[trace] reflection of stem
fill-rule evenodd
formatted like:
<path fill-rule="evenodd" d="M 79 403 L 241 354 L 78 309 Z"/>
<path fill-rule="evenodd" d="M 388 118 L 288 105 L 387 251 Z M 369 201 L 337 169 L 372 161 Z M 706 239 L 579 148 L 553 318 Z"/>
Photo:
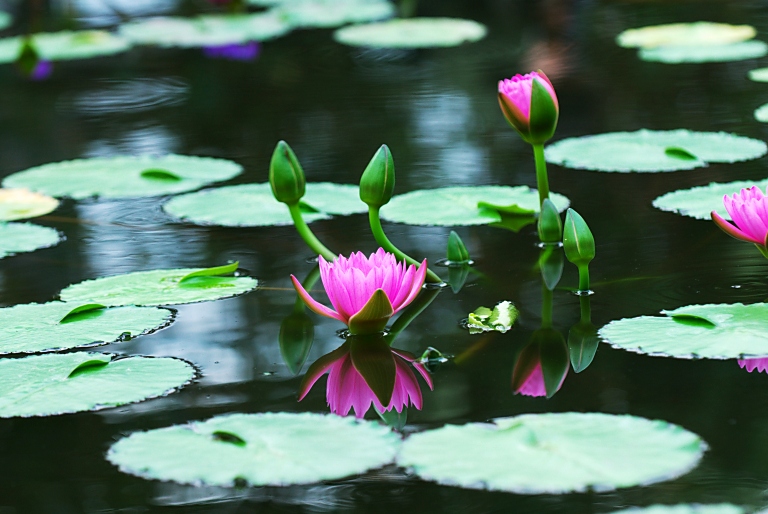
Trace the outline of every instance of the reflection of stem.
<path fill-rule="evenodd" d="M 383 230 L 379 216 L 379 207 L 369 205 L 369 221 L 373 235 L 377 243 L 386 251 L 395 255 L 397 259 L 403 261 L 408 264 L 419 266 L 421 263 L 407 255 L 396 247 L 389 240 Z M 443 283 L 442 279 L 431 270 L 427 269 L 426 281 L 432 283 Z"/>
<path fill-rule="evenodd" d="M 552 328 L 553 304 L 553 292 L 547 288 L 545 284 L 542 284 L 542 305 L 541 324 L 541 328 Z"/>
<path fill-rule="evenodd" d="M 580 305 L 581 315 L 580 322 L 586 324 L 591 324 L 591 311 L 590 296 L 580 296 Z"/>
<path fill-rule="evenodd" d="M 310 291 L 313 288 L 320 276 L 319 270 L 319 266 L 316 264 L 306 277 L 302 283 L 302 285 L 306 291 Z M 301 297 L 297 295 L 293 311 L 295 313 L 302 313 L 306 307 L 306 303 L 302 299 Z"/>
<path fill-rule="evenodd" d="M 414 301 L 405 309 L 394 323 L 385 337 L 386 341 L 390 346 L 402 331 L 425 309 L 429 306 L 442 289 L 423 289 Z"/>
<path fill-rule="evenodd" d="M 317 238 L 309 228 L 305 221 L 304 221 L 300 211 L 299 202 L 287 206 L 288 207 L 294 224 L 299 234 L 305 242 L 313 251 L 322 256 L 328 261 L 333 261 L 336 259 L 336 255 L 323 245 Z"/>
<path fill-rule="evenodd" d="M 579 291 L 589 291 L 590 287 L 589 269 L 588 264 L 578 265 L 579 275 Z"/>
<path fill-rule="evenodd" d="M 549 198 L 549 189 L 548 178 L 544 153 L 544 148 L 543 144 L 532 144 L 534 152 L 536 171 L 537 187 L 539 194 L 540 206 L 545 199 Z"/>

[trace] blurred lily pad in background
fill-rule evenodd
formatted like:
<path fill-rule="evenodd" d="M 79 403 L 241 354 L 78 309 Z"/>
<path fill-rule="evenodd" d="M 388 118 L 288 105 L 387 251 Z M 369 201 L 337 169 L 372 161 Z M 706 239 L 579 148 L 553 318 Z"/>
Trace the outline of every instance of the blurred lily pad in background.
<path fill-rule="evenodd" d="M 682 215 L 707 220 L 711 219 L 711 212 L 715 211 L 725 219 L 730 220 L 730 216 L 725 209 L 722 198 L 726 195 L 730 196 L 741 191 L 741 189 L 756 186 L 765 191 L 768 186 L 768 179 L 757 181 L 739 181 L 727 183 L 711 183 L 705 186 L 699 186 L 688 189 L 669 192 L 653 200 L 653 206 L 664 211 L 675 212 Z"/>
<path fill-rule="evenodd" d="M 8 13 L 3 11 L 0 11 L 0 30 L 2 30 L 8 27 L 12 24 L 13 20 L 12 16 Z"/>
<path fill-rule="evenodd" d="M 360 23 L 376 21 L 392 17 L 396 14 L 396 6 L 388 0 L 280 0 L 268 2 L 275 7 L 273 12 L 292 26 L 299 28 L 309 28 L 313 27 L 326 28 L 335 27 L 350 23 Z M 250 3 L 258 5 L 266 3 L 251 0 Z"/>
<path fill-rule="evenodd" d="M 59 201 L 52 197 L 24 189 L 0 189 L 0 222 L 31 218 L 44 215 L 50 213 L 58 207 Z"/>
<path fill-rule="evenodd" d="M 28 223 L 0 223 L 0 258 L 19 253 L 28 252 L 43 248 L 54 246 L 63 240 L 63 236 L 55 229 Z"/>
<path fill-rule="evenodd" d="M 339 29 L 334 34 L 335 40 L 346 45 L 380 48 L 414 48 L 449 47 L 477 41 L 485 37 L 487 30 L 485 26 L 472 20 L 451 18 L 410 18 L 408 19 L 397 19 L 376 23 L 353 25 Z"/>
<path fill-rule="evenodd" d="M 711 504 L 707 505 L 701 504 L 682 504 L 680 505 L 654 505 L 642 508 L 632 508 L 614 512 L 611 514 L 746 514 L 746 511 L 741 507 L 730 504 Z"/>
<path fill-rule="evenodd" d="M 98 30 L 85 30 L 83 31 L 65 31 L 53 33 L 37 33 L 30 36 L 29 41 L 40 59 L 49 61 L 82 59 L 115 54 L 128 50 L 131 46 L 130 41 L 106 31 Z M 0 39 L 0 63 L 10 63 L 16 61 L 21 51 L 25 41 L 24 37 L 18 36 Z"/>

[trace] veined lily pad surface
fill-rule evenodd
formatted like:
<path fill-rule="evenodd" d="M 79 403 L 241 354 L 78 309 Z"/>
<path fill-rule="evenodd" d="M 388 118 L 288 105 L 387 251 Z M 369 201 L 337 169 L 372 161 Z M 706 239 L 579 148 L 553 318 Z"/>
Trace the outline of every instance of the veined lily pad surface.
<path fill-rule="evenodd" d="M 500 222 L 502 218 L 500 211 L 532 216 L 538 212 L 539 206 L 538 192 L 525 186 L 492 186 L 462 186 L 412 191 L 408 193 L 394 196 L 391 201 L 381 208 L 381 217 L 388 221 L 419 225 L 454 226 L 487 224 Z M 561 194 L 551 193 L 550 198 L 562 213 L 569 205 L 569 200 Z"/>
<path fill-rule="evenodd" d="M 131 45 L 127 40 L 108 32 L 100 30 L 85 30 L 83 31 L 67 31 L 52 33 L 38 33 L 32 35 L 31 42 L 41 59 L 50 61 L 80 59 L 116 54 L 128 50 Z M 17 59 L 23 46 L 24 38 L 19 36 L 0 39 L 0 63 L 11 63 Z"/>
<path fill-rule="evenodd" d="M 57 208 L 60 203 L 54 198 L 24 189 L 0 189 L 0 222 L 31 218 L 44 215 L 49 213 Z"/>
<path fill-rule="evenodd" d="M 730 504 L 683 504 L 679 505 L 654 505 L 642 508 L 632 508 L 614 512 L 611 514 L 745 514 L 745 510 L 738 506 Z"/>
<path fill-rule="evenodd" d="M 672 64 L 685 63 L 726 62 L 760 58 L 768 54 L 768 45 L 762 41 L 752 40 L 735 43 L 720 45 L 704 45 L 698 46 L 686 45 L 662 46 L 651 48 L 642 48 L 638 54 L 641 60 L 653 62 L 660 62 Z"/>
<path fill-rule="evenodd" d="M 187 484 L 230 486 L 244 483 L 255 486 L 282 486 L 340 479 L 393 462 L 400 438 L 384 426 L 347 417 L 309 413 L 264 413 L 259 414 L 228 414 L 205 421 L 135 433 L 118 441 L 108 451 L 107 458 L 124 472 L 152 479 L 167 480 Z"/>
<path fill-rule="evenodd" d="M 258 283 L 256 279 L 249 277 L 220 276 L 202 275 L 182 280 L 193 273 L 205 271 L 205 268 L 142 271 L 84 281 L 65 288 L 60 294 L 61 300 L 68 302 L 97 303 L 109 306 L 137 305 L 142 306 L 156 306 L 208 301 L 239 295 L 255 288 Z"/>
<path fill-rule="evenodd" d="M 725 209 L 723 199 L 725 195 L 731 196 L 745 188 L 758 187 L 765 191 L 768 186 L 768 178 L 760 181 L 739 181 L 727 183 L 711 183 L 705 186 L 700 186 L 689 189 L 670 192 L 655 199 L 652 204 L 661 210 L 675 212 L 679 214 L 705 220 L 711 219 L 711 212 L 715 211 L 724 218 L 730 220 L 730 216 Z"/>
<path fill-rule="evenodd" d="M 722 132 L 696 132 L 682 129 L 668 131 L 639 130 L 634 132 L 617 132 L 564 139 L 547 147 L 545 153 L 548 162 L 571 168 L 613 172 L 659 172 L 692 169 L 716 162 L 731 163 L 763 157 L 768 149 L 764 141 Z"/>
<path fill-rule="evenodd" d="M 15 173 L 5 178 L 3 182 L 4 187 L 25 188 L 53 196 L 80 199 L 96 196 L 106 198 L 146 197 L 171 194 L 193 190 L 214 182 L 227 180 L 241 173 L 243 168 L 238 164 L 227 160 L 204 157 L 176 155 L 171 154 L 163 156 L 124 156 L 104 158 L 80 159 L 46 164 Z"/>
<path fill-rule="evenodd" d="M 55 229 L 28 223 L 0 223 L 0 258 L 19 253 L 30 252 L 38 249 L 50 247 L 59 243 L 63 238 L 61 234 Z"/>
<path fill-rule="evenodd" d="M 287 206 L 274 199 L 269 183 L 262 183 L 221 187 L 178 196 L 168 201 L 162 208 L 170 215 L 185 221 L 205 225 L 240 226 L 259 226 L 288 225 L 293 223 Z M 301 202 L 304 212 L 304 221 L 309 222 L 327 218 L 331 215 L 345 215 L 367 212 L 368 206 L 360 200 L 358 186 L 328 183 L 306 183 L 306 193 Z"/>
<path fill-rule="evenodd" d="M 161 327 L 171 322 L 172 312 L 166 309 L 135 307 L 104 308 L 97 304 L 76 304 L 61 302 L 50 302 L 45 304 L 26 304 L 0 309 L 0 353 L 29 353 L 58 350 L 97 344 L 105 344 L 126 336 L 134 337 Z"/>
<path fill-rule="evenodd" d="M 383 22 L 348 26 L 337 30 L 334 34 L 335 40 L 346 45 L 381 48 L 413 48 L 450 47 L 477 41 L 485 37 L 487 30 L 485 26 L 472 20 L 449 18 L 410 18 L 408 19 L 396 19 Z"/>
<path fill-rule="evenodd" d="M 11 25 L 13 20 L 10 14 L 6 12 L 2 11 L 0 11 L 0 30 L 2 30 L 10 26 Z"/>
<path fill-rule="evenodd" d="M 473 423 L 459 426 L 451 425 L 415 434 L 406 439 L 398 456 L 398 464 L 411 469 L 421 478 L 446 485 L 529 494 L 583 492 L 590 490 L 603 491 L 670 480 L 687 472 L 697 465 L 707 447 L 706 443 L 696 435 L 678 426 L 665 422 L 624 415 L 619 416 L 599 413 L 548 413 L 495 419 L 492 423 Z"/>
<path fill-rule="evenodd" d="M 734 25 L 722 23 L 704 22 L 695 22 L 693 23 L 681 23 L 667 24 L 630 29 L 626 30 L 617 36 L 616 40 L 619 46 L 630 48 L 652 48 L 666 46 L 711 46 L 735 43 L 748 40 L 754 38 L 757 33 L 756 29 L 749 25 Z"/>
<path fill-rule="evenodd" d="M 0 418 L 14 417 L 45 416 L 100 409 L 126 404 L 164 395 L 186 384 L 195 377 L 195 369 L 180 359 L 135 357 L 116 359 L 112 354 L 78 352 L 76 353 L 37 355 L 18 359 L 0 359 Z"/>
<path fill-rule="evenodd" d="M 396 14 L 396 9 L 394 4 L 388 0 L 290 0 L 277 3 L 275 13 L 294 27 L 320 27 L 324 28 L 335 27 L 350 23 L 360 23 L 376 21 L 391 17 Z"/>
<path fill-rule="evenodd" d="M 746 305 L 738 303 L 731 304 L 691 305 L 668 311 L 662 311 L 662 316 L 643 316 L 612 321 L 599 330 L 599 335 L 608 343 L 615 347 L 639 353 L 682 358 L 700 358 L 723 359 L 748 358 L 768 356 L 768 304 L 762 303 Z"/>

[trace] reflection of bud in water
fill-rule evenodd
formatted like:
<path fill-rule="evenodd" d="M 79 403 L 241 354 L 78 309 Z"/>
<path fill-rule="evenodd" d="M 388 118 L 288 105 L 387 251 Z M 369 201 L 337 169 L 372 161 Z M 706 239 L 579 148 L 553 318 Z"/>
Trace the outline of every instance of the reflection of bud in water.
<path fill-rule="evenodd" d="M 568 350 L 562 335 L 554 329 L 548 328 L 543 328 L 534 332 L 531 342 L 521 351 L 514 366 L 512 378 L 512 386 L 516 393 L 528 396 L 542 396 L 551 397 L 560 389 L 566 377 L 569 365 Z"/>
<path fill-rule="evenodd" d="M 308 315 L 302 309 L 293 312 L 285 318 L 281 324 L 280 330 L 278 338 L 282 357 L 286 365 L 294 375 L 298 374 L 307 358 L 308 354 L 313 342 L 314 332 L 314 324 Z"/>
<path fill-rule="evenodd" d="M 738 362 L 740 367 L 745 369 L 749 372 L 753 372 L 756 368 L 758 372 L 764 372 L 768 373 L 768 356 L 763 358 L 739 359 Z"/>

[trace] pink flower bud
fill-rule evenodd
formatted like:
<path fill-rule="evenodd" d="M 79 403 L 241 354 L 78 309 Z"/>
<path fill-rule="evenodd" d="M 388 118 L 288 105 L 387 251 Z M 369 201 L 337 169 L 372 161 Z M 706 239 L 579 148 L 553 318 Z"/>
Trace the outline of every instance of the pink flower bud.
<path fill-rule="evenodd" d="M 503 114 L 512 127 L 516 129 L 524 140 L 532 144 L 541 144 L 552 137 L 556 128 L 559 115 L 559 106 L 554 88 L 544 73 L 540 71 L 534 71 L 524 75 L 518 74 L 511 78 L 502 80 L 498 84 L 498 99 Z"/>

